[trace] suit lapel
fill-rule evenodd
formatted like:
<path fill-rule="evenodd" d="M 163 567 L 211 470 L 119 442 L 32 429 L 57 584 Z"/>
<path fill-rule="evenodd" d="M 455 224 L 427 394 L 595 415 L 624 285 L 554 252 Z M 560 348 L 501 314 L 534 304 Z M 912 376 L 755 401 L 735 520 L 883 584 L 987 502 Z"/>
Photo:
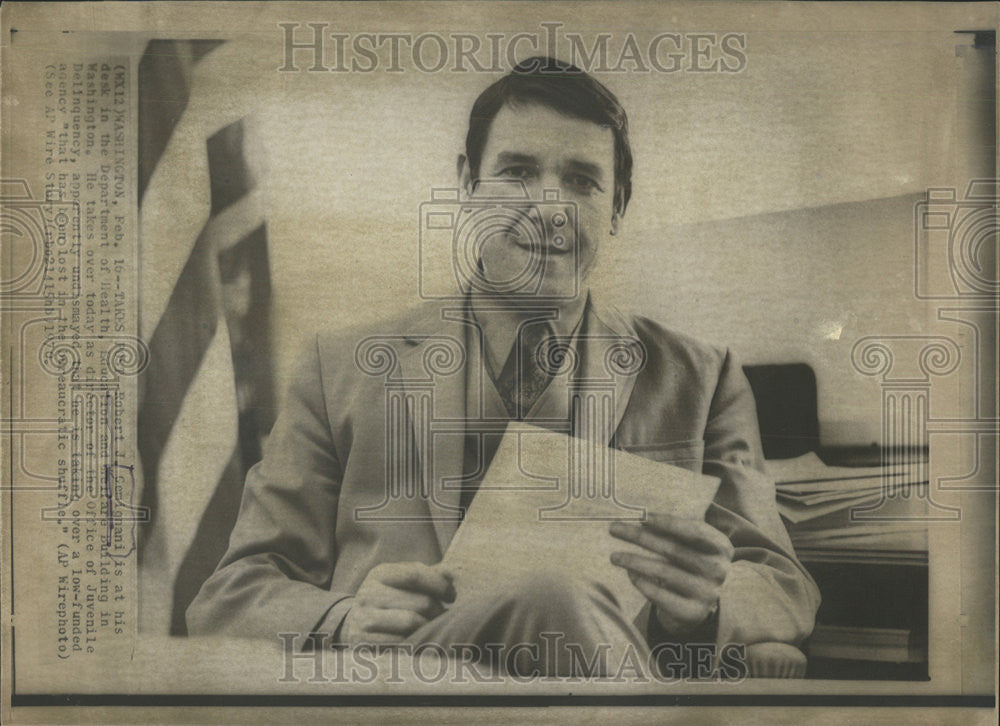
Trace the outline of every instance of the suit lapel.
<path fill-rule="evenodd" d="M 584 427 L 584 436 L 605 445 L 609 444 L 625 413 L 638 375 L 647 361 L 645 348 L 629 321 L 615 309 L 594 305 L 592 298 L 588 303 L 578 342 L 578 350 L 582 363 L 575 377 L 577 396 L 597 396 L 606 401 L 610 396 L 610 420 L 592 420 L 578 421 L 575 425 Z M 597 405 L 596 410 L 601 411 L 603 406 Z"/>
<path fill-rule="evenodd" d="M 408 404 L 406 408 L 414 457 L 414 472 L 420 479 L 418 490 L 424 493 L 428 518 L 433 524 L 441 552 L 445 551 L 460 521 L 460 490 L 456 484 L 446 485 L 448 479 L 456 479 L 461 475 L 463 467 L 466 399 L 465 380 L 470 357 L 466 348 L 465 326 L 456 318 L 461 309 L 452 310 L 431 304 L 427 314 L 414 324 L 413 331 L 406 334 L 399 359 L 400 384 L 404 390 Z"/>
<path fill-rule="evenodd" d="M 478 351 L 467 350 L 466 310 L 462 307 L 446 308 L 429 304 L 426 311 L 413 322 L 412 331 L 401 336 L 398 377 L 394 382 L 405 394 L 405 407 L 413 453 L 413 475 L 419 477 L 418 490 L 424 493 L 428 518 L 433 524 L 441 552 L 446 550 L 460 522 L 460 487 L 456 484 L 463 472 L 465 435 L 467 367 L 479 361 Z M 611 403 L 610 420 L 581 422 L 588 430 L 588 437 L 607 445 L 618 427 L 627 407 L 638 374 L 645 364 L 645 349 L 628 320 L 616 310 L 596 306 L 588 301 L 575 345 L 581 364 L 574 376 L 574 388 L 578 395 L 598 394 Z"/>

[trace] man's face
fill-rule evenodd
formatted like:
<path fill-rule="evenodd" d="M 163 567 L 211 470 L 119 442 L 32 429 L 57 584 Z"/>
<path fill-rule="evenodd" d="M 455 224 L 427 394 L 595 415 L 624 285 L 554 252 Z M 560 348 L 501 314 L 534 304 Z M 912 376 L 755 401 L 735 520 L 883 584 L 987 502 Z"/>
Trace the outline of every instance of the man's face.
<path fill-rule="evenodd" d="M 523 183 L 532 200 L 543 201 L 543 191 L 558 190 L 558 202 L 547 200 L 537 206 L 538 218 L 544 231 L 533 247 L 523 226 L 484 238 L 480 256 L 486 281 L 504 281 L 513 279 L 542 255 L 546 268 L 538 295 L 565 297 L 583 289 L 582 282 L 593 266 L 599 246 L 617 221 L 613 213 L 614 183 L 614 139 L 612 130 L 585 120 L 568 117 L 542 105 L 531 104 L 514 107 L 504 105 L 492 121 L 480 165 L 480 179 L 516 180 Z M 466 165 L 463 181 L 468 191 L 469 171 Z M 567 222 L 560 225 L 560 211 Z M 573 214 L 577 219 L 574 233 Z"/>

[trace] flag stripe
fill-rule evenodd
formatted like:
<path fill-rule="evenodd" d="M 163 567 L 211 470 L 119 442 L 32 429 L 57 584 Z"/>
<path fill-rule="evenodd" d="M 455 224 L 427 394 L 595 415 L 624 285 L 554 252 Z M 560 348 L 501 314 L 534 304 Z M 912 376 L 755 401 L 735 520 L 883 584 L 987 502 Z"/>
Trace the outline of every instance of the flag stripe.
<path fill-rule="evenodd" d="M 229 534 L 234 526 L 242 494 L 245 472 L 238 449 L 231 456 L 228 463 L 198 524 L 195 535 L 178 569 L 177 577 L 174 583 L 170 630 L 170 635 L 186 635 L 186 610 L 204 582 L 214 570 L 228 546 Z"/>
<path fill-rule="evenodd" d="M 195 244 L 150 341 L 150 362 L 145 371 L 144 398 L 140 409 L 138 425 L 138 442 L 144 475 L 142 502 L 155 515 L 149 530 L 156 527 L 155 514 L 158 497 L 158 471 L 162 453 L 180 411 L 183 401 L 216 331 L 220 309 L 216 293 L 216 246 L 212 235 L 210 218 Z M 216 132 L 206 141 L 213 211 L 217 212 L 236 201 L 235 192 L 243 193 L 253 186 L 243 156 L 243 137 L 242 120 L 237 120 Z"/>
<path fill-rule="evenodd" d="M 142 504 L 150 509 L 152 521 L 140 530 L 139 554 L 142 559 L 142 629 L 178 635 L 186 634 L 185 610 L 224 554 L 237 515 L 246 471 L 260 458 L 262 442 L 274 420 L 271 336 L 271 286 L 266 218 L 246 148 L 254 92 L 246 88 L 245 103 L 218 102 L 218 78 L 212 71 L 222 60 L 217 50 L 208 66 L 197 61 L 217 44 L 198 41 L 165 41 L 148 45 L 143 58 L 140 89 L 141 124 L 157 138 L 144 143 L 139 172 L 144 185 L 143 243 L 156 246 L 150 252 L 156 269 L 148 268 L 143 282 L 148 295 L 143 329 L 150 346 L 150 363 L 141 377 L 138 442 L 143 472 Z M 171 138 L 181 126 L 194 138 Z M 198 139 L 204 139 L 204 157 L 197 154 Z"/>
<path fill-rule="evenodd" d="M 243 464 L 247 471 L 262 455 L 261 441 L 270 430 L 274 420 L 273 371 L 271 356 L 271 285 L 267 244 L 266 225 L 262 224 L 234 246 L 219 251 L 219 264 L 227 326 L 232 347 L 234 378 L 236 383 L 239 414 L 238 433 Z"/>
<path fill-rule="evenodd" d="M 153 39 L 148 42 L 138 65 L 139 100 L 138 105 L 139 145 L 138 152 L 138 197 L 140 206 L 151 177 L 189 100 L 189 68 L 211 50 L 225 42 L 221 40 L 181 40 Z M 155 93 L 147 92 L 153 87 L 157 88 Z"/>
<path fill-rule="evenodd" d="M 216 332 L 218 313 L 214 292 L 215 284 L 212 267 L 212 245 L 208 235 L 201 234 L 173 290 L 166 309 L 149 344 L 149 362 L 142 375 L 144 396 L 138 415 L 138 446 L 142 462 L 144 481 L 141 504 L 152 513 L 153 520 L 144 530 L 148 532 L 155 524 L 157 499 L 157 477 L 161 456 L 182 406 L 185 395 L 196 375 L 206 352 Z"/>
<path fill-rule="evenodd" d="M 253 190 L 215 215 L 211 216 L 204 228 L 209 232 L 220 255 L 229 249 L 239 244 L 250 234 L 264 223 L 264 215 L 262 209 L 262 203 L 258 191 Z"/>
<path fill-rule="evenodd" d="M 254 183 L 245 160 L 243 149 L 243 120 L 240 119 L 220 129 L 207 140 L 207 151 L 210 179 L 211 201 L 211 215 L 214 216 L 239 199 L 253 188 Z"/>

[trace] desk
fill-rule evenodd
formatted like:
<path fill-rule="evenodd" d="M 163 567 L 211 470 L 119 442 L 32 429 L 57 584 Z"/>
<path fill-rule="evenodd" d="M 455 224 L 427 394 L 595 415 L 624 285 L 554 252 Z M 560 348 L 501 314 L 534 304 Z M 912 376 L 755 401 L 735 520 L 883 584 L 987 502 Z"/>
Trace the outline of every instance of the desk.
<path fill-rule="evenodd" d="M 891 449 L 885 449 L 875 444 L 869 445 L 845 445 L 821 447 L 817 453 L 824 462 L 831 466 L 856 466 L 860 467 L 879 466 L 885 464 L 927 462 L 929 454 L 929 447 L 925 446 L 915 447 L 895 447 Z"/>
<path fill-rule="evenodd" d="M 797 556 L 819 585 L 822 599 L 814 632 L 803 648 L 809 657 L 806 678 L 866 680 L 928 680 L 928 540 L 925 526 L 914 531 L 881 537 L 878 546 L 796 546 Z M 881 448 L 860 446 L 821 450 L 820 456 L 829 466 L 877 466 L 887 462 Z M 879 505 L 879 515 L 912 520 L 922 518 L 927 513 L 926 502 L 914 492 L 907 492 L 907 496 L 894 496 Z M 822 527 L 862 529 L 876 525 L 851 519 L 849 509 L 822 518 Z M 927 448 L 895 452 L 895 463 L 926 461 Z M 803 526 L 787 525 L 794 545 L 798 531 L 816 526 L 816 519 Z"/>

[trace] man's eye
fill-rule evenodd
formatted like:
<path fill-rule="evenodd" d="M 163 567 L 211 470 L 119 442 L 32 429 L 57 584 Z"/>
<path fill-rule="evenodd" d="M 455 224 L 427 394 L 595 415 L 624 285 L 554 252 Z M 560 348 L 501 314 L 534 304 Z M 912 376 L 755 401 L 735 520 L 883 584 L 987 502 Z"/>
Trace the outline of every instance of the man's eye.
<path fill-rule="evenodd" d="M 590 177 L 584 174 L 571 174 L 567 179 L 568 184 L 580 192 L 591 193 L 597 191 L 603 191 L 603 189 L 597 181 Z"/>
<path fill-rule="evenodd" d="M 507 166 L 499 171 L 498 176 L 516 179 L 525 180 L 530 178 L 532 174 L 532 169 L 529 167 L 521 165 Z"/>

